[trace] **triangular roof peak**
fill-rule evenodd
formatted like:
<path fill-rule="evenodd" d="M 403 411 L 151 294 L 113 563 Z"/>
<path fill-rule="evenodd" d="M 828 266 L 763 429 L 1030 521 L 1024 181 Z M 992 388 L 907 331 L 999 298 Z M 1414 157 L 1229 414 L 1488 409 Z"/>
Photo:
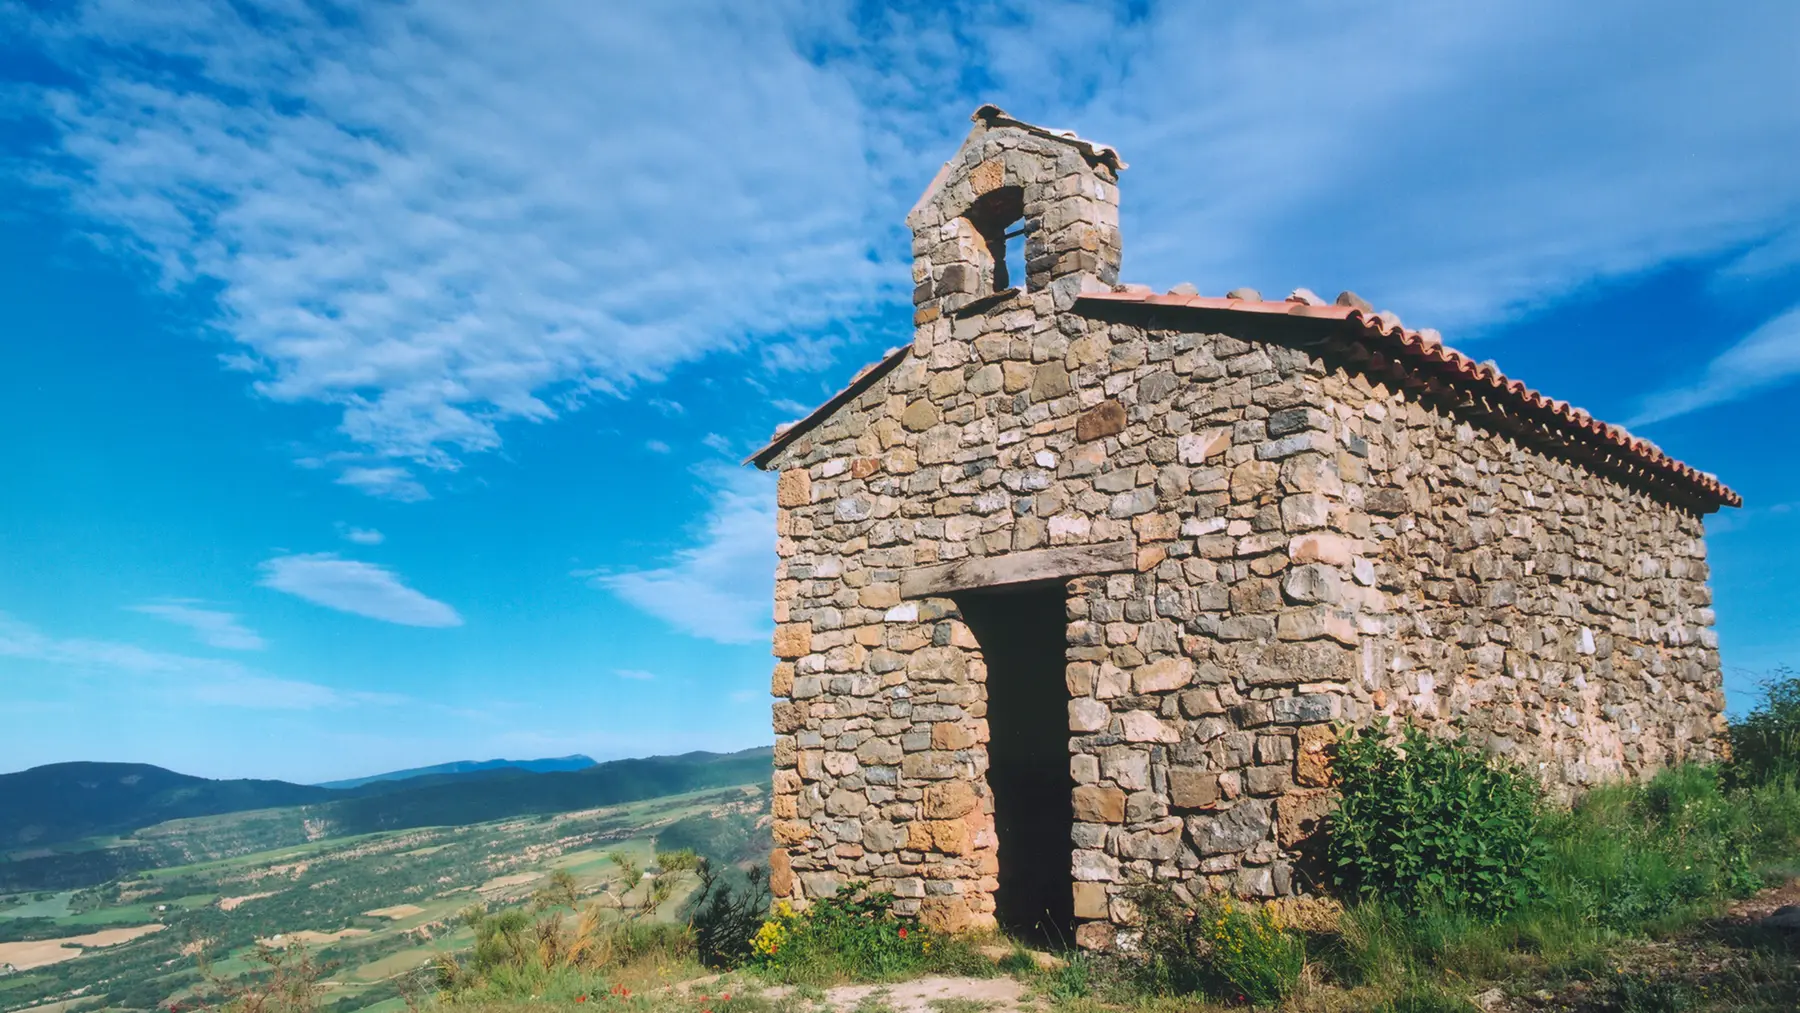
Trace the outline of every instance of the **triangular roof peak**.
<path fill-rule="evenodd" d="M 1074 131 L 1051 128 L 1033 124 L 1014 118 L 996 105 L 988 103 L 978 107 L 971 116 L 971 120 L 986 127 L 1014 127 L 1038 136 L 1064 142 L 1076 148 L 1091 162 L 1108 164 L 1115 172 L 1128 167 L 1114 148 L 1081 138 Z"/>
<path fill-rule="evenodd" d="M 1033 136 L 1058 142 L 1074 149 L 1092 166 L 1106 165 L 1115 179 L 1118 172 L 1128 167 L 1114 148 L 1081 138 L 1073 131 L 1040 126 L 1017 119 L 993 103 L 985 103 L 977 108 L 970 116 L 975 125 L 957 150 L 959 155 L 993 129 L 1014 129 Z M 909 213 L 908 218 L 934 200 L 952 174 L 960 158 L 953 155 L 940 168 Z"/>

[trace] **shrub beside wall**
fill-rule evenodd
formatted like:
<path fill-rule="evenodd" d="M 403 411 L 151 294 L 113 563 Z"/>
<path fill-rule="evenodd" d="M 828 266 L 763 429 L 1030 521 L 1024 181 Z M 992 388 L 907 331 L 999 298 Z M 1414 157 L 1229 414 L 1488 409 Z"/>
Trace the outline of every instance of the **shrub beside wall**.
<path fill-rule="evenodd" d="M 1415 726 L 1406 726 L 1396 743 L 1385 724 L 1351 731 L 1339 741 L 1334 767 L 1342 796 L 1328 823 L 1328 860 L 1335 884 L 1352 897 L 1378 897 L 1409 912 L 1442 905 L 1493 917 L 1519 908 L 1538 892 L 1545 849 L 1541 787 L 1530 775 L 1511 766 L 1487 760 L 1465 745 L 1434 738 Z"/>

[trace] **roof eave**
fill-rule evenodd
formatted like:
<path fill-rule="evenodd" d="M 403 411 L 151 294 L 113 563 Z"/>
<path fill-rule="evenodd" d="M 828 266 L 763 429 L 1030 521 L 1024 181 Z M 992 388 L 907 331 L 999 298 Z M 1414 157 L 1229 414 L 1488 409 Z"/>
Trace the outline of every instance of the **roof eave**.
<path fill-rule="evenodd" d="M 766 445 L 743 460 L 740 464 L 751 465 L 766 471 L 769 462 L 786 447 L 822 423 L 839 409 L 871 387 L 903 360 L 911 350 L 911 343 L 889 350 L 882 359 L 865 367 L 840 391 L 807 415 L 776 433 Z"/>
<path fill-rule="evenodd" d="M 1477 363 L 1442 342 L 1434 332 L 1407 330 L 1382 314 L 1368 314 L 1351 306 L 1317 305 L 1294 301 L 1273 302 L 1174 294 L 1159 295 L 1140 289 L 1081 295 L 1075 308 L 1097 311 L 1108 307 L 1174 311 L 1188 318 L 1251 315 L 1270 320 L 1285 319 L 1312 333 L 1349 337 L 1364 350 L 1406 361 L 1407 367 L 1430 382 L 1446 381 L 1469 393 L 1486 396 L 1567 437 L 1586 450 L 1616 456 L 1645 471 L 1652 478 L 1684 491 L 1708 513 L 1722 506 L 1741 507 L 1742 497 L 1716 478 L 1672 458 L 1654 445 L 1511 379 L 1489 364 Z"/>

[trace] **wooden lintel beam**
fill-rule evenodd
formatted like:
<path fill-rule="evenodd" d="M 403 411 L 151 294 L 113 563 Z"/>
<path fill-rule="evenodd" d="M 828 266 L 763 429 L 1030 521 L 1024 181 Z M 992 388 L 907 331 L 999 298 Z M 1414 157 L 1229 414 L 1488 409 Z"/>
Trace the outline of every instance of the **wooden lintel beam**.
<path fill-rule="evenodd" d="M 1081 576 L 1133 570 L 1136 565 L 1135 551 L 1129 539 L 1094 545 L 1066 546 L 1013 552 L 987 557 L 974 557 L 905 570 L 900 574 L 901 593 L 904 598 L 936 597 L 959 592 L 1055 580 L 1066 580 Z"/>

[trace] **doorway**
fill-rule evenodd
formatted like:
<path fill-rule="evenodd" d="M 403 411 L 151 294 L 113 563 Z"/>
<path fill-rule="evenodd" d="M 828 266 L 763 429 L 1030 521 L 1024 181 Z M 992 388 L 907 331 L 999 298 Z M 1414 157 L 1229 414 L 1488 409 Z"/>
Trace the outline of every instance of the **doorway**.
<path fill-rule="evenodd" d="M 1060 583 L 1046 587 L 965 592 L 954 599 L 979 643 L 987 668 L 988 780 L 994 799 L 998 854 L 997 920 L 1004 930 L 1049 944 L 1069 946 L 1073 939 L 1072 812 L 1066 680 L 1066 587 Z"/>

